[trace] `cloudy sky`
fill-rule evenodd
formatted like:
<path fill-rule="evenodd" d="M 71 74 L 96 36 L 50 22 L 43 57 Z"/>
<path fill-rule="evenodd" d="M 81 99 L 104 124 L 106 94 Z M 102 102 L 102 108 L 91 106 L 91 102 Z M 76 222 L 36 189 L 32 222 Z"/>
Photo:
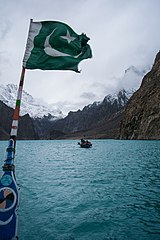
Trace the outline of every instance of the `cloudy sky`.
<path fill-rule="evenodd" d="M 142 79 L 143 74 L 139 74 L 139 78 L 132 75 L 130 78 L 125 76 L 125 70 L 133 66 L 141 73 L 149 71 L 153 63 L 155 56 L 160 49 L 160 33 L 159 29 L 160 23 L 160 0 L 59 0 L 47 0 L 43 1 L 35 0 L 0 0 L 0 7 L 0 84 L 7 84 L 11 83 L 18 84 L 20 76 L 22 63 L 27 39 L 29 24 L 31 17 L 34 21 L 49 20 L 54 20 L 64 22 L 71 26 L 77 34 L 86 33 L 90 39 L 89 44 L 92 48 L 93 58 L 81 62 L 78 68 L 82 70 L 80 74 L 70 71 L 54 71 L 26 70 L 24 89 L 26 91 L 34 97 L 42 99 L 48 103 L 53 103 L 60 107 L 65 114 L 71 110 L 77 110 L 90 103 L 101 100 L 109 93 L 113 94 L 122 88 L 138 88 Z"/>

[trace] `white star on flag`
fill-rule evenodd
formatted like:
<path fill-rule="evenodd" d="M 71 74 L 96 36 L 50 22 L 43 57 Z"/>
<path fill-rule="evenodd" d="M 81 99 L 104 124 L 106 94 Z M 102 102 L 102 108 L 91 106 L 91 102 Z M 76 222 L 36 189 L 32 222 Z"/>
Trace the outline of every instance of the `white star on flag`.
<path fill-rule="evenodd" d="M 69 44 L 70 42 L 75 40 L 76 38 L 71 36 L 68 30 L 67 31 L 67 35 L 66 36 L 62 36 L 60 37 L 68 41 Z"/>

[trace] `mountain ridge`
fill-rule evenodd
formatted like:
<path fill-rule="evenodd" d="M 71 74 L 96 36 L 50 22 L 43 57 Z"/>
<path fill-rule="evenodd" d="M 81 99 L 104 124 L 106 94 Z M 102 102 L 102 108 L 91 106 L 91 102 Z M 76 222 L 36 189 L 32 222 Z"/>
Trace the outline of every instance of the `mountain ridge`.
<path fill-rule="evenodd" d="M 30 94 L 23 90 L 22 93 L 22 100 L 21 105 L 20 116 L 22 116 L 26 114 L 28 114 L 33 118 L 42 118 L 45 116 L 52 115 L 53 119 L 58 119 L 64 117 L 64 116 L 60 109 L 59 109 L 53 104 L 42 103 L 41 100 L 39 100 L 35 98 L 33 98 Z M 16 102 L 18 89 L 17 85 L 13 84 L 9 84 L 5 85 L 1 84 L 3 85 L 0 85 L 0 100 L 6 104 L 8 106 L 12 108 L 14 108 Z"/>
<path fill-rule="evenodd" d="M 0 100 L 0 136 L 0 140 L 8 140 L 10 136 L 10 132 L 11 128 L 13 113 L 15 111 Z M 19 126 L 17 139 L 26 140 L 30 140 L 35 139 L 35 140 L 39 139 L 39 137 L 35 130 L 35 127 L 34 127 L 32 118 L 28 115 L 30 114 L 27 114 L 19 118 Z"/>
<path fill-rule="evenodd" d="M 95 102 L 86 106 L 82 110 L 78 110 L 75 112 L 69 112 L 67 116 L 61 119 L 55 118 L 50 114 L 47 116 L 32 118 L 28 114 L 24 115 L 24 116 L 28 115 L 28 120 L 32 126 L 31 134 L 28 134 L 27 138 L 40 139 L 56 139 L 60 137 L 63 138 L 69 137 L 68 134 L 73 134 L 83 131 L 88 131 L 92 128 L 98 129 L 95 131 L 101 131 L 101 123 L 106 119 L 110 122 L 110 118 L 115 119 L 113 116 L 117 114 L 120 116 L 122 111 L 133 92 L 125 91 L 124 89 L 118 93 L 113 95 L 109 94 L 102 100 L 104 101 Z M 112 138 L 118 138 L 118 131 L 112 130 L 112 134 L 105 135 Z M 25 138 L 24 133 L 22 136 L 22 129 L 18 133 L 19 140 Z M 10 121 L 6 123 L 11 124 L 12 114 L 9 114 Z M 100 136 L 104 139 L 104 134 L 96 134 L 96 136 Z M 27 121 L 25 126 L 23 125 L 24 129 L 28 128 L 27 127 Z M 8 136 L 10 130 L 8 126 L 7 132 Z M 1 133 L 0 140 L 5 135 Z M 11 109 L 7 105 L 6 112 L 8 112 L 8 108 Z M 112 125 L 114 126 L 114 120 Z M 108 129 L 109 133 L 111 131 Z M 4 105 L 4 103 L 0 100 Z M 118 129 L 117 124 L 116 127 Z M 12 111 L 13 113 L 13 108 Z M 1 120 L 4 121 L 6 120 Z M 22 118 L 23 119 L 23 115 Z"/>
<path fill-rule="evenodd" d="M 52 131 L 60 131 L 65 134 L 62 138 L 68 137 L 72 137 L 78 135 L 84 135 L 93 133 L 93 139 L 95 136 L 105 138 L 118 138 L 119 134 L 119 128 L 123 110 L 133 92 L 132 93 L 123 89 L 113 96 L 110 94 L 106 96 L 101 102 L 95 102 L 86 106 L 81 110 L 75 112 L 71 112 L 64 118 L 57 121 L 53 122 L 52 127 Z M 53 139 L 59 137 L 51 132 L 50 139 Z M 107 132 L 103 133 L 104 130 L 103 125 L 110 133 Z M 110 126 L 110 129 L 107 126 L 107 122 Z M 112 129 L 116 127 L 116 131 Z M 120 120 L 117 122 L 117 118 Z M 112 125 L 111 122 L 111 118 L 112 120 Z M 98 133 L 100 130 L 100 134 Z M 62 137 L 61 135 L 60 133 L 60 137 Z"/>

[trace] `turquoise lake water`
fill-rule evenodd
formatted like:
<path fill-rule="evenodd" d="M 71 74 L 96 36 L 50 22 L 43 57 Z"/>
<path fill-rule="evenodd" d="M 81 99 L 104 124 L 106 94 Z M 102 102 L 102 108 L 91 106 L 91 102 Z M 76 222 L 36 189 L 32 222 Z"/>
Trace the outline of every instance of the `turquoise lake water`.
<path fill-rule="evenodd" d="M 160 240 L 160 141 L 139 141 L 105 140 L 92 140 L 93 147 L 89 149 L 83 149 L 78 146 L 76 140 L 54 140 L 52 141 L 17 141 L 16 155 L 15 160 L 17 181 L 20 187 L 20 207 L 18 213 L 19 225 L 18 230 L 19 240 Z M 5 150 L 7 146 L 7 141 L 0 141 L 0 163 L 2 167 L 5 157 Z"/>

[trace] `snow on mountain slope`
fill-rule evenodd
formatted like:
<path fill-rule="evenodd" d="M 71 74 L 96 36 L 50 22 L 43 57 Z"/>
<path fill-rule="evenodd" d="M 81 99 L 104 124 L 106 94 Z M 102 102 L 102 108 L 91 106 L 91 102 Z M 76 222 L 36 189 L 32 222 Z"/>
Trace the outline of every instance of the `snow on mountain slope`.
<path fill-rule="evenodd" d="M 45 116 L 52 115 L 54 120 L 55 119 L 60 118 L 64 117 L 64 116 L 60 110 L 55 106 L 52 104 L 48 104 L 38 99 L 34 98 L 29 94 L 27 92 L 23 91 L 22 95 L 22 99 L 21 106 L 20 115 L 22 116 L 28 113 L 32 118 L 42 118 L 45 114 Z M 0 85 L 0 100 L 10 107 L 15 108 L 16 101 L 17 97 L 18 88 L 16 85 L 12 84 L 7 84 L 9 85 Z"/>
<path fill-rule="evenodd" d="M 102 100 L 104 101 L 94 102 L 93 104 L 89 104 L 89 105 L 85 107 L 88 108 L 96 108 L 103 104 L 104 103 L 110 103 L 108 104 L 113 105 L 116 101 L 119 108 L 120 107 L 124 107 L 127 103 L 128 101 L 135 91 L 134 89 L 127 90 L 123 89 L 121 90 L 119 92 L 112 95 L 110 94 L 106 95 L 104 99 Z"/>

